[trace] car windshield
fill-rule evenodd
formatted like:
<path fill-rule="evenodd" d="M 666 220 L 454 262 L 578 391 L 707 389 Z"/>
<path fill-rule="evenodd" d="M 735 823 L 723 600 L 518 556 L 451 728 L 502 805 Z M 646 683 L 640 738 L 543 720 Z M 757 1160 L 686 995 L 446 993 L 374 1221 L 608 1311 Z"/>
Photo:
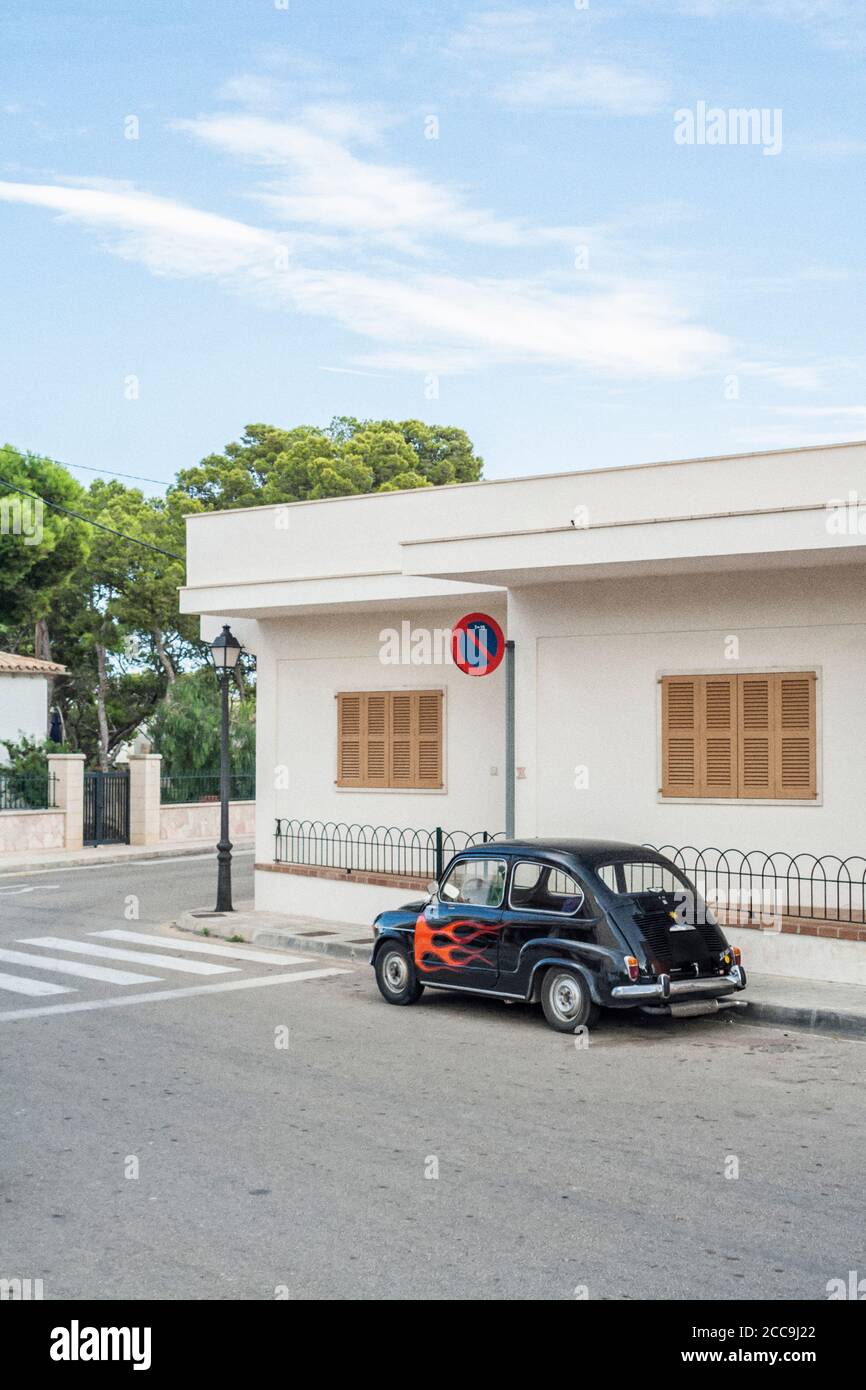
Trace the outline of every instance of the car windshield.
<path fill-rule="evenodd" d="M 640 893 L 694 894 L 694 887 L 685 876 L 672 865 L 659 863 L 652 860 L 626 859 L 612 861 L 595 866 L 597 875 L 610 891 L 619 895 L 632 895 Z"/>

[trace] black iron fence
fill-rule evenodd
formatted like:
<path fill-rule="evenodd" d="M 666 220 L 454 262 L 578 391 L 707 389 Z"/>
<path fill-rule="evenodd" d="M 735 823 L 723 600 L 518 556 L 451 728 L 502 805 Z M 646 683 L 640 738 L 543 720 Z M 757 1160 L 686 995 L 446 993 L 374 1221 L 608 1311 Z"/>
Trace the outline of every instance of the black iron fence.
<path fill-rule="evenodd" d="M 0 771 L 0 811 L 53 809 L 56 805 L 56 777 L 52 774 L 20 774 L 14 771 Z"/>
<path fill-rule="evenodd" d="M 408 876 L 430 880 L 439 879 L 448 860 L 460 850 L 494 840 L 496 836 L 486 832 L 447 831 L 440 827 L 428 830 L 330 822 L 289 820 L 277 818 L 275 837 L 275 862 Z"/>
<path fill-rule="evenodd" d="M 190 774 L 166 774 L 161 777 L 161 804 L 184 804 L 219 800 L 220 790 L 220 777 L 219 770 Z M 230 773 L 230 800 L 255 800 L 255 769 L 243 769 Z"/>
<path fill-rule="evenodd" d="M 844 858 L 832 855 L 816 856 L 808 853 L 792 854 L 782 851 L 768 851 L 665 846 L 652 846 L 684 871 L 707 901 L 721 912 L 729 924 L 752 921 L 767 925 L 782 916 L 857 924 L 863 923 L 866 904 L 866 858 L 859 856 Z"/>
<path fill-rule="evenodd" d="M 866 922 L 866 857 L 800 854 L 646 844 L 679 866 L 728 924 L 751 922 L 769 926 L 783 916 L 857 924 Z M 450 857 L 461 850 L 504 838 L 501 833 L 430 830 L 277 818 L 276 822 L 274 862 L 439 879 Z"/>

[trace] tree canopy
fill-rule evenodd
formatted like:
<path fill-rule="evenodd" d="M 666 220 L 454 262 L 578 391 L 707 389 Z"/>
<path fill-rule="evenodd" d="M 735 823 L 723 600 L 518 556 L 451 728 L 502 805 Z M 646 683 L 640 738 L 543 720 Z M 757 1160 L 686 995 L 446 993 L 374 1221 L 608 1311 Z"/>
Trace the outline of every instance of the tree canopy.
<path fill-rule="evenodd" d="M 151 497 L 118 479 L 95 479 L 87 488 L 54 460 L 4 446 L 0 451 L 0 647 L 63 663 L 70 674 L 54 680 L 52 698 L 60 710 L 66 744 L 105 768 L 143 721 L 147 723 L 172 772 L 193 772 L 216 756 L 208 676 L 189 680 L 208 660 L 195 617 L 178 613 L 177 590 L 184 578 L 184 552 L 186 513 L 477 481 L 484 465 L 463 429 L 418 421 L 363 420 L 341 415 L 325 427 L 248 424 L 238 440 L 179 473 L 163 497 Z M 250 757 L 251 724 L 240 706 L 246 668 L 238 668 L 233 730 Z M 42 508 L 4 484 L 2 479 L 44 500 Z M 204 732 L 195 738 L 196 720 Z"/>

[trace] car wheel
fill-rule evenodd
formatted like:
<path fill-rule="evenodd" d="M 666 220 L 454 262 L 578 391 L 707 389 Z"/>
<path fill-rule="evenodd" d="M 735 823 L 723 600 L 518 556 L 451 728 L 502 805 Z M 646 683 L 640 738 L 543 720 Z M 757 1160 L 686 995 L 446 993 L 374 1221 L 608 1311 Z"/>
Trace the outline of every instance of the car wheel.
<path fill-rule="evenodd" d="M 579 1026 L 593 1026 L 599 1017 L 599 1008 L 593 1001 L 584 979 L 576 972 L 554 967 L 548 971 L 542 983 L 541 1002 L 546 1022 L 557 1031 L 573 1033 Z"/>
<path fill-rule="evenodd" d="M 376 979 L 380 992 L 387 1002 L 397 1005 L 405 1005 L 417 1002 L 423 992 L 423 985 L 417 981 L 414 964 L 405 948 L 398 944 L 385 946 L 377 955 L 375 966 Z"/>

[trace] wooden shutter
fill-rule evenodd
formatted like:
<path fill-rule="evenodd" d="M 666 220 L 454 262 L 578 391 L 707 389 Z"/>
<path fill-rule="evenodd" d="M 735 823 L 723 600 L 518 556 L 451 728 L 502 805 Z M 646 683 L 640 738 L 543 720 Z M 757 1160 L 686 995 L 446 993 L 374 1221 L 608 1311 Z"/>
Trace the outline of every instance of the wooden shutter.
<path fill-rule="evenodd" d="M 414 705 L 417 698 L 413 693 L 393 693 L 390 697 L 392 713 L 391 772 L 391 786 L 411 788 L 414 784 L 415 754 L 414 719 Z"/>
<path fill-rule="evenodd" d="M 774 797 L 774 692 L 772 675 L 748 675 L 738 676 L 739 694 L 739 724 L 740 738 L 739 761 L 739 796 L 745 799 Z"/>
<path fill-rule="evenodd" d="M 665 677 L 662 681 L 662 794 L 666 796 L 700 796 L 700 677 Z"/>
<path fill-rule="evenodd" d="M 417 696 L 417 784 L 420 788 L 426 787 L 437 788 L 442 787 L 442 692 L 419 692 Z"/>
<path fill-rule="evenodd" d="M 662 677 L 662 795 L 667 796 L 754 799 L 813 799 L 817 796 L 816 709 L 816 680 L 814 672 L 783 672 L 763 674 L 678 676 Z"/>
<path fill-rule="evenodd" d="M 815 678 L 813 673 L 781 673 L 774 677 L 775 695 L 774 724 L 775 797 L 779 798 L 807 799 L 816 797 L 816 749 Z"/>
<path fill-rule="evenodd" d="M 338 694 L 338 760 L 337 785 L 342 787 L 423 789 L 441 787 L 443 762 L 442 737 L 442 691 L 381 692 L 348 692 Z"/>
<path fill-rule="evenodd" d="M 389 749 L 390 737 L 389 698 L 387 692 L 367 693 L 363 698 L 366 717 L 365 721 L 364 760 L 364 780 L 362 785 L 369 787 L 387 787 L 389 783 Z"/>
<path fill-rule="evenodd" d="M 738 781 L 737 730 L 737 676 L 722 676 L 700 677 L 701 740 L 700 745 L 700 795 L 706 797 L 736 797 Z"/>
<path fill-rule="evenodd" d="M 338 769 L 337 782 L 339 786 L 362 786 L 362 714 L 364 697 L 359 694 L 338 694 Z"/>

